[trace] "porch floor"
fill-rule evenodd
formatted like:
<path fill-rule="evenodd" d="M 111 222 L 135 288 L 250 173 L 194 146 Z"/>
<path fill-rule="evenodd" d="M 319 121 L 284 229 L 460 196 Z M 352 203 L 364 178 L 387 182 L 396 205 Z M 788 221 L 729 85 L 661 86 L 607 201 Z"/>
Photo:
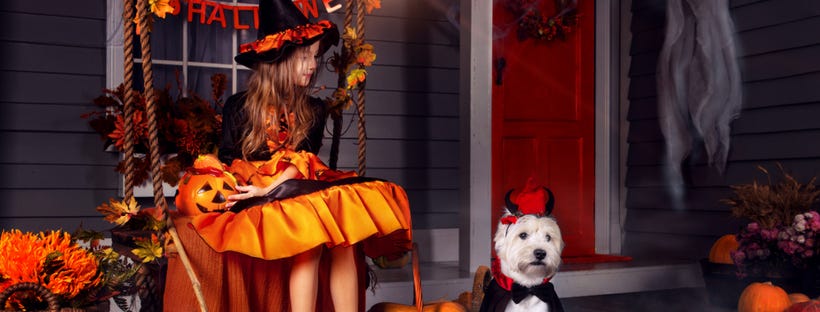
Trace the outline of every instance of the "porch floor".
<path fill-rule="evenodd" d="M 553 279 L 556 289 L 567 311 L 712 311 L 717 312 L 732 311 L 732 309 L 711 306 L 708 300 L 699 264 L 691 260 L 657 259 L 638 259 L 628 262 L 622 262 L 587 264 L 565 264 Z M 420 263 L 424 302 L 440 300 L 455 300 L 460 293 L 471 290 L 474 276 L 469 272 L 459 271 L 458 263 L 452 262 Z M 367 306 L 380 302 L 393 302 L 410 304 L 413 298 L 412 281 L 412 271 L 409 265 L 400 269 L 374 269 L 379 283 L 374 293 L 367 291 Z"/>

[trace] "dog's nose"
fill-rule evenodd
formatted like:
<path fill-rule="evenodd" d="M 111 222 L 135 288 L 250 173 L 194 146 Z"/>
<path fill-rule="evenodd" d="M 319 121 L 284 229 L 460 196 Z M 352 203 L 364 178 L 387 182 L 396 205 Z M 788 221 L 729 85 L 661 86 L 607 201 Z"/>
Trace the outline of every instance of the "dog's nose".
<path fill-rule="evenodd" d="M 545 250 L 541 249 L 536 249 L 534 252 L 534 254 L 537 260 L 543 260 L 546 256 L 547 254 Z"/>

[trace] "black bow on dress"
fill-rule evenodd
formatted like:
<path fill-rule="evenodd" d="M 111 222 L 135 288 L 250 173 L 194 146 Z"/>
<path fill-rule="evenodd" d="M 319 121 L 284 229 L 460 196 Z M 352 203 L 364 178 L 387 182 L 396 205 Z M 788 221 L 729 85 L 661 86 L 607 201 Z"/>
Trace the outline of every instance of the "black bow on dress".
<path fill-rule="evenodd" d="M 511 298 L 514 303 L 518 304 L 528 296 L 533 295 L 537 297 L 548 305 L 550 312 L 562 312 L 564 311 L 560 301 L 555 291 L 552 283 L 549 282 L 531 287 L 526 287 L 516 283 L 513 283 L 511 291 Z"/>

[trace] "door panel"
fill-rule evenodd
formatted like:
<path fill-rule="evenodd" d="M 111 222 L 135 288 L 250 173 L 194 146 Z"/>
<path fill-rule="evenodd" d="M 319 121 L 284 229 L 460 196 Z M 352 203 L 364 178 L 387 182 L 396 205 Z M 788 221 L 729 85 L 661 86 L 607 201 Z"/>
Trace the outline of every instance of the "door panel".
<path fill-rule="evenodd" d="M 559 222 L 566 245 L 564 257 L 594 255 L 594 32 L 594 1 L 582 0 L 578 2 L 579 24 L 573 27 L 566 41 L 557 40 L 548 42 L 529 38 L 523 41 L 516 37 L 514 19 L 499 0 L 494 7 L 494 25 L 496 29 L 506 30 L 507 36 L 497 36 L 493 46 L 493 59 L 496 66 L 503 57 L 504 66 L 500 71 L 498 66 L 493 68 L 494 82 L 492 93 L 493 106 L 492 110 L 493 204 L 493 226 L 495 226 L 504 206 L 504 195 L 510 188 L 521 189 L 529 176 L 539 183 L 550 188 L 556 196 L 554 215 Z M 553 1 L 541 1 L 541 12 L 556 12 Z"/>

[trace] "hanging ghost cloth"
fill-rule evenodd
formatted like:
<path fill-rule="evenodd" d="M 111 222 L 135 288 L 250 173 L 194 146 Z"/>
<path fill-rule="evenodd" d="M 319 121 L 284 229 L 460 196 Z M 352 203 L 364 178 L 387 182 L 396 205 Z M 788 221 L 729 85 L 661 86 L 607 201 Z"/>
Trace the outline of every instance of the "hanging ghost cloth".
<path fill-rule="evenodd" d="M 667 19 L 665 41 L 659 57 L 657 79 L 660 128 L 666 140 L 668 175 L 676 189 L 676 195 L 682 195 L 681 164 L 692 150 L 694 140 L 702 140 L 711 165 L 722 173 L 725 168 L 730 145 L 730 123 L 739 116 L 742 100 L 741 82 L 734 37 L 734 28 L 728 6 L 729 0 L 668 0 L 667 5 Z"/>

